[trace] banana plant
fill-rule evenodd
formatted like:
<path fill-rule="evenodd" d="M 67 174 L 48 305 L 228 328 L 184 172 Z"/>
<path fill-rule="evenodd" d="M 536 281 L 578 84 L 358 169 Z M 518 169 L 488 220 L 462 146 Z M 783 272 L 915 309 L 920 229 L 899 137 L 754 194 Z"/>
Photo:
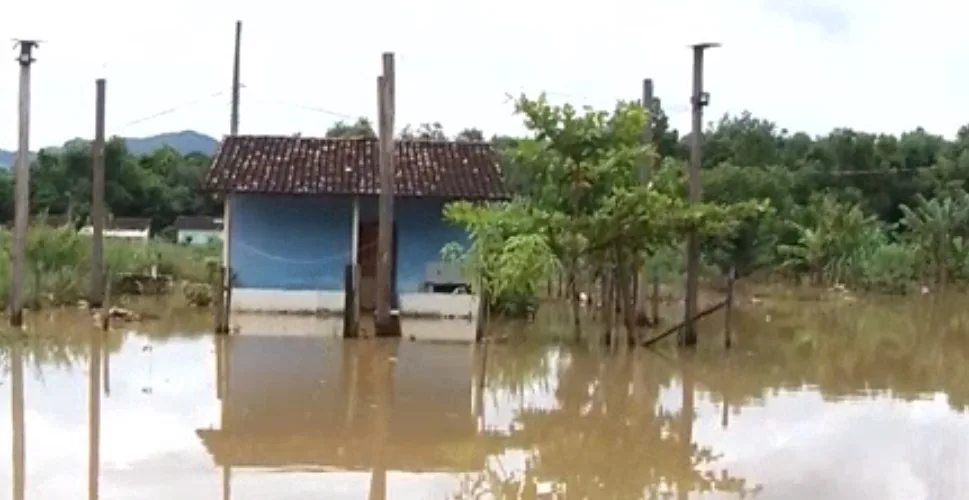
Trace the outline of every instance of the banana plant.
<path fill-rule="evenodd" d="M 905 230 L 906 237 L 918 251 L 920 258 L 927 266 L 931 276 L 925 276 L 943 285 L 947 282 L 951 270 L 959 268 L 955 238 L 969 236 L 969 193 L 961 189 L 945 197 L 928 200 L 919 194 L 913 206 L 901 205 L 900 209 L 903 215 L 899 225 Z"/>

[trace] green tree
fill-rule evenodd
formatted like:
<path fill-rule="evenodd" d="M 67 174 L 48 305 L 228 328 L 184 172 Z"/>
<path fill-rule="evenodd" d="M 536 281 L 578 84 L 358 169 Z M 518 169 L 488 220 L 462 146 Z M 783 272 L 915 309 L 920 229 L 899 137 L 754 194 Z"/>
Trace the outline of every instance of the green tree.
<path fill-rule="evenodd" d="M 376 134 L 370 121 L 367 118 L 361 117 L 352 123 L 341 121 L 337 122 L 327 130 L 325 137 L 333 139 L 338 138 L 375 138 Z"/>

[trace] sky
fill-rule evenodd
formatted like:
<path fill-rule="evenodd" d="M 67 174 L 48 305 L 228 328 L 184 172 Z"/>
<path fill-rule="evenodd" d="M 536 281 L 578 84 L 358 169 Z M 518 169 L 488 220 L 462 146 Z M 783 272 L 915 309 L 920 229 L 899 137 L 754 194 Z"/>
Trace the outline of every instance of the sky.
<path fill-rule="evenodd" d="M 36 0 L 6 4 L 0 20 L 0 38 L 42 39 L 32 71 L 31 149 L 94 133 L 94 79 L 108 79 L 108 134 L 143 136 L 188 128 L 218 137 L 228 132 L 234 21 L 243 21 L 241 133 L 321 135 L 335 120 L 376 115 L 376 81 L 383 51 L 394 51 L 397 65 L 397 124 L 440 121 L 451 134 L 465 127 L 481 127 L 487 134 L 521 132 L 521 121 L 513 116 L 507 94 L 548 92 L 553 101 L 608 108 L 618 99 L 638 99 L 642 79 L 650 76 L 676 127 L 688 128 L 691 60 L 687 44 L 711 41 L 724 43 L 706 57 L 707 120 L 747 109 L 786 128 L 820 134 L 842 125 L 868 131 L 897 133 L 920 125 L 933 132 L 950 136 L 969 119 L 959 111 L 969 109 L 969 70 L 961 63 L 969 38 L 961 23 L 969 12 L 969 3 L 942 0 L 600 0 L 594 3 L 541 0 L 448 1 L 444 0 L 359 0 L 352 2 L 181 0 L 133 3 L 119 0 Z M 14 49 L 8 48 L 9 59 L 0 59 L 0 148 L 14 148 L 17 138 L 17 67 Z"/>

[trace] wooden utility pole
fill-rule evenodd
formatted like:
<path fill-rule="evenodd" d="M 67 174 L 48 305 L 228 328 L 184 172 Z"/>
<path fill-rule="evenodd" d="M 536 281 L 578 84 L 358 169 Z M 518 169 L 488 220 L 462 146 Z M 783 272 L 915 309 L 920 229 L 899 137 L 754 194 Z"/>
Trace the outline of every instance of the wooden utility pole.
<path fill-rule="evenodd" d="M 644 124 L 643 133 L 643 145 L 648 147 L 653 144 L 652 116 L 653 110 L 654 87 L 652 78 L 645 78 L 642 83 L 642 106 L 648 115 Z M 647 300 L 649 296 L 647 284 L 651 277 L 644 262 L 640 267 L 635 289 L 637 295 L 636 299 L 637 316 L 649 318 L 646 308 Z M 653 151 L 649 151 L 643 162 L 640 171 L 640 180 L 643 185 L 647 185 L 654 169 L 654 162 Z"/>
<path fill-rule="evenodd" d="M 236 21 L 235 28 L 234 56 L 233 63 L 232 88 L 231 101 L 230 135 L 234 136 L 239 134 L 239 117 L 241 66 L 241 43 L 242 25 L 241 21 Z"/>
<path fill-rule="evenodd" d="M 26 246 L 29 218 L 29 166 L 30 162 L 29 139 L 30 97 L 30 69 L 34 60 L 32 52 L 39 42 L 34 40 L 18 40 L 19 54 L 17 61 L 20 67 L 19 96 L 19 130 L 18 151 L 15 168 L 15 221 L 14 242 L 12 250 L 12 265 L 10 299 L 10 322 L 12 326 L 18 327 L 22 325 L 24 300 L 23 291 L 26 263 Z"/>
<path fill-rule="evenodd" d="M 231 246 L 232 224 L 231 195 L 227 191 L 223 197 L 223 260 L 221 268 L 216 277 L 219 281 L 216 287 L 216 293 L 220 295 L 215 302 L 216 312 L 215 329 L 217 333 L 228 333 L 230 329 L 230 315 L 232 303 L 233 272 Z M 230 116 L 230 136 L 235 136 L 239 134 L 240 110 L 241 72 L 241 49 L 242 21 L 236 21 L 235 27 Z"/>
<path fill-rule="evenodd" d="M 383 74 L 378 80 L 379 138 L 379 153 L 380 187 L 378 205 L 378 254 L 375 303 L 376 307 L 375 332 L 378 336 L 387 336 L 396 334 L 390 308 L 392 275 L 391 253 L 394 222 L 394 184 L 395 180 L 394 151 L 395 89 L 395 67 L 394 54 L 389 52 L 382 54 Z"/>
<path fill-rule="evenodd" d="M 96 80 L 95 136 L 92 146 L 92 194 L 91 221 L 93 233 L 92 238 L 92 263 L 90 279 L 89 302 L 89 308 L 100 308 L 104 299 L 104 273 L 103 250 L 103 235 L 105 219 L 105 158 L 104 154 L 105 140 L 106 86 L 106 82 L 104 78 Z"/>
<path fill-rule="evenodd" d="M 647 118 L 644 124 L 643 135 L 643 144 L 646 146 L 652 145 L 653 141 L 652 118 L 652 114 L 654 94 L 654 87 L 652 78 L 645 78 L 642 84 L 642 106 L 647 113 Z M 640 181 L 644 184 L 648 183 L 653 167 L 653 160 L 652 156 L 647 156 L 640 171 Z"/>
<path fill-rule="evenodd" d="M 693 57 L 693 87 L 691 100 L 692 110 L 691 153 L 689 171 L 689 200 L 692 205 L 701 202 L 702 196 L 700 175 L 702 147 L 702 117 L 703 107 L 709 103 L 709 95 L 703 91 L 703 56 L 706 49 L 720 46 L 714 42 L 692 45 Z M 685 346 L 695 346 L 697 342 L 697 334 L 694 321 L 698 311 L 699 264 L 700 258 L 699 237 L 694 227 L 687 236 L 687 272 L 684 326 L 679 337 L 679 344 Z"/>

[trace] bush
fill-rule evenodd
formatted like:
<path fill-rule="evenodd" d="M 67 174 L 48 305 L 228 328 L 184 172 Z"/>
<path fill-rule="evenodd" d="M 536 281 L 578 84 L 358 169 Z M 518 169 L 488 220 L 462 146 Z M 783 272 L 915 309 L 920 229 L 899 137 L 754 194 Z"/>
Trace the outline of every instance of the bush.
<path fill-rule="evenodd" d="M 56 227 L 39 225 L 29 228 L 28 235 L 25 291 L 26 304 L 34 308 L 46 305 L 62 305 L 75 303 L 86 295 L 91 271 L 91 237 L 80 234 L 71 226 Z M 104 244 L 104 264 L 112 287 L 118 285 L 121 276 L 128 274 L 150 275 L 153 271 L 159 275 L 170 276 L 173 280 L 206 283 L 209 276 L 206 260 L 219 254 L 221 250 L 219 246 L 185 246 L 160 240 L 123 240 L 106 238 Z M 10 280 L 10 254 L 12 238 L 10 230 L 0 227 L 0 281 L 5 284 Z M 1 298 L 5 305 L 7 298 L 5 293 Z"/>
<path fill-rule="evenodd" d="M 507 292 L 497 297 L 489 310 L 493 314 L 507 318 L 518 319 L 524 319 L 533 317 L 539 306 L 539 299 L 536 293 L 518 292 Z"/>
<path fill-rule="evenodd" d="M 188 305 L 195 307 L 207 307 L 213 303 L 213 291 L 211 286 L 205 283 L 191 283 L 187 282 L 183 285 L 182 292 Z"/>

